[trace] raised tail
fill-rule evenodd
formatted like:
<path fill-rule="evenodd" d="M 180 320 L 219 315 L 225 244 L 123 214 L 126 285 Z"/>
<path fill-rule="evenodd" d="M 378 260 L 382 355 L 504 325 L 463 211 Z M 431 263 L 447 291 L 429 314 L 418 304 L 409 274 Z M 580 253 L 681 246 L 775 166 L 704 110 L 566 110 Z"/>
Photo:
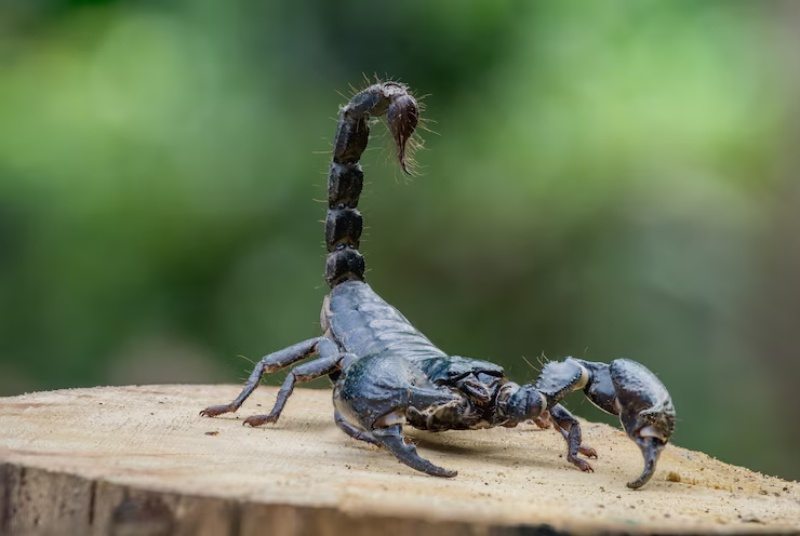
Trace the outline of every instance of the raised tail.
<path fill-rule="evenodd" d="M 405 85 L 394 82 L 382 82 L 370 86 L 358 93 L 340 110 L 328 182 L 328 207 L 325 231 L 327 252 L 325 278 L 331 288 L 344 281 L 353 280 L 364 281 L 365 262 L 358 249 L 363 226 L 362 217 L 357 207 L 363 184 L 363 173 L 359 161 L 368 143 L 370 117 L 386 114 L 387 122 L 397 148 L 397 156 L 402 170 L 408 173 L 406 150 L 409 140 L 417 125 L 419 117 L 419 109 L 416 101 Z"/>

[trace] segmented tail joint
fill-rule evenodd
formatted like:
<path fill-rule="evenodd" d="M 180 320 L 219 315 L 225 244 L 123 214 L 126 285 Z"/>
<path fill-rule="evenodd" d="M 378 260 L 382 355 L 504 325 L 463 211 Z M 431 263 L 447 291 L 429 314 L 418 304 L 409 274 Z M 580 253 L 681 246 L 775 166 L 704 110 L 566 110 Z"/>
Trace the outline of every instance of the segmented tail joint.
<path fill-rule="evenodd" d="M 397 149 L 397 155 L 401 168 L 407 173 L 407 145 L 419 121 L 419 109 L 416 101 L 405 85 L 394 82 L 383 82 L 372 85 L 356 94 L 345 106 L 340 109 L 328 182 L 328 208 L 325 230 L 327 252 L 325 279 L 331 287 L 348 280 L 364 280 L 365 263 L 362 254 L 358 251 L 364 222 L 357 206 L 363 185 L 364 175 L 359 161 L 369 141 L 369 118 L 385 115 Z"/>

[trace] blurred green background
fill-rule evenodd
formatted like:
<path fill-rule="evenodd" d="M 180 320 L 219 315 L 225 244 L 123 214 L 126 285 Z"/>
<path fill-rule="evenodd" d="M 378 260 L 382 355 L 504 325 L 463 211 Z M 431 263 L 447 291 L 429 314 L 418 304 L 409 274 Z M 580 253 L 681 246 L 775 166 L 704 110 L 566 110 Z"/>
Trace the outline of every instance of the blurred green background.
<path fill-rule="evenodd" d="M 3 0 L 0 4 L 0 395 L 63 387 L 154 382 L 237 382 L 260 355 L 318 333 L 318 313 L 324 293 L 322 231 L 324 184 L 337 108 L 366 73 L 407 81 L 427 103 L 426 149 L 417 154 L 422 174 L 409 182 L 396 168 L 388 135 L 376 136 L 364 160 L 368 183 L 361 205 L 369 228 L 363 243 L 373 286 L 435 341 L 453 353 L 497 360 L 520 382 L 537 375 L 525 361 L 574 355 L 599 360 L 630 356 L 656 370 L 672 392 L 680 416 L 675 442 L 770 473 L 800 479 L 800 405 L 795 394 L 800 376 L 800 185 L 796 179 L 800 74 L 800 4 L 789 2 L 606 2 L 422 1 L 387 2 L 304 0 L 288 2 Z M 596 419 L 597 413 L 577 395 L 569 404 L 576 412 Z"/>

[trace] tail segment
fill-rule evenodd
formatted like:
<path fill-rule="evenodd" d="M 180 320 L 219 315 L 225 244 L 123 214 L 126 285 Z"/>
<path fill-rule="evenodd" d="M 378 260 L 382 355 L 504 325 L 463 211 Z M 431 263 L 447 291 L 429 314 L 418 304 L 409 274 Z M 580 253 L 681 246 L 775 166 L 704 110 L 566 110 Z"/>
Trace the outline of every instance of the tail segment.
<path fill-rule="evenodd" d="M 365 262 L 358 250 L 360 237 L 363 229 L 362 217 L 357 207 L 363 184 L 363 173 L 359 161 L 368 143 L 370 117 L 386 114 L 389 128 L 396 144 L 398 160 L 403 171 L 408 172 L 406 160 L 406 146 L 417 125 L 419 112 L 417 103 L 404 84 L 393 82 L 383 82 L 372 85 L 358 93 L 340 110 L 328 183 L 328 208 L 325 232 L 327 251 L 325 278 L 331 288 L 344 281 L 353 280 L 364 281 Z"/>

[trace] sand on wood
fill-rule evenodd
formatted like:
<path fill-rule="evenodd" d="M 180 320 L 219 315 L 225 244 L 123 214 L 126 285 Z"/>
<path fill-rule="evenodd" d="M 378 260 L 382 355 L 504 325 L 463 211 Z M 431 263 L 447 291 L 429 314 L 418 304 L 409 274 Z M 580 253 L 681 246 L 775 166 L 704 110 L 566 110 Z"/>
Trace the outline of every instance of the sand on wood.
<path fill-rule="evenodd" d="M 638 475 L 642 462 L 640 453 L 621 431 L 602 424 L 583 422 L 584 440 L 600 453 L 593 473 L 581 473 L 565 461 L 565 444 L 556 432 L 530 426 L 437 434 L 408 430 L 423 455 L 440 465 L 460 471 L 455 479 L 438 479 L 414 472 L 380 449 L 349 438 L 334 425 L 330 391 L 296 389 L 279 423 L 254 429 L 240 425 L 246 415 L 266 412 L 274 400 L 275 388 L 260 388 L 237 414 L 208 419 L 197 414 L 205 406 L 230 400 L 240 388 L 232 385 L 160 385 L 63 390 L 0 399 L 0 533 L 63 531 L 93 532 L 247 534 L 267 531 L 271 534 L 398 534 L 410 531 L 420 534 L 509 534 L 529 531 L 587 533 L 794 532 L 800 530 L 800 485 L 720 462 L 702 453 L 669 445 L 651 482 L 639 491 L 628 490 L 624 483 Z"/>

